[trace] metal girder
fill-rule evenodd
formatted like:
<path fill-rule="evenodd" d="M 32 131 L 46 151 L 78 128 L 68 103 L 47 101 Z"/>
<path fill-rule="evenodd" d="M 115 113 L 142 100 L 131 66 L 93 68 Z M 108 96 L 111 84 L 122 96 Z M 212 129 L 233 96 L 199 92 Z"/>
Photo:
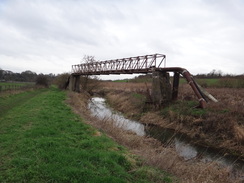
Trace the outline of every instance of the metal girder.
<path fill-rule="evenodd" d="M 153 54 L 149 55 L 133 57 L 118 59 L 86 63 L 82 64 L 72 65 L 72 76 L 89 75 L 124 74 L 144 73 L 163 72 L 174 72 L 175 74 L 174 78 L 173 95 L 173 99 L 177 99 L 178 92 L 179 78 L 179 73 L 187 80 L 189 85 L 191 86 L 197 97 L 199 101 L 199 107 L 204 108 L 206 107 L 206 100 L 201 89 L 197 85 L 190 73 L 186 69 L 179 67 L 160 67 L 162 63 L 166 58 L 166 56 L 162 54 Z"/>
<path fill-rule="evenodd" d="M 118 74 L 131 73 L 131 72 L 136 73 L 145 73 L 152 72 L 152 70 L 156 68 L 160 68 L 160 66 L 166 57 L 165 55 L 161 54 L 152 54 L 154 55 L 149 55 L 133 57 L 119 59 L 102 61 L 87 63 L 82 64 L 72 65 L 72 74 L 75 75 L 94 75 L 99 74 L 97 75 L 104 74 L 110 74 L 108 73 L 114 74 L 114 73 Z"/>

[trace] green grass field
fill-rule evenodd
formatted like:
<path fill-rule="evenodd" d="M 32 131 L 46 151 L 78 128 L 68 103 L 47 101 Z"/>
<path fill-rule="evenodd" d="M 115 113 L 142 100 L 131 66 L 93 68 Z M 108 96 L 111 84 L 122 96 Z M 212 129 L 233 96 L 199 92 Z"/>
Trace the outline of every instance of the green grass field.
<path fill-rule="evenodd" d="M 18 90 L 20 89 L 29 87 L 34 86 L 34 83 L 17 82 L 16 82 L 0 82 L 0 92 L 11 90 Z"/>
<path fill-rule="evenodd" d="M 171 178 L 163 172 L 147 166 L 142 166 L 139 159 L 129 154 L 124 147 L 117 144 L 109 138 L 104 135 L 97 132 L 97 130 L 85 124 L 82 119 L 73 113 L 71 109 L 65 103 L 66 93 L 55 88 L 51 88 L 26 92 L 6 97 L 0 97 L 0 136 L 0 182 L 87 182 L 91 183 L 96 182 L 107 182 L 111 183 L 126 182 L 172 182 Z"/>
<path fill-rule="evenodd" d="M 200 78 L 194 77 L 195 81 L 200 85 L 205 88 L 211 87 L 218 88 L 244 88 L 244 81 L 243 77 L 233 77 L 211 78 Z M 150 77 L 139 77 L 132 79 L 118 80 L 112 81 L 114 82 L 118 82 L 123 83 L 123 82 L 142 83 L 150 83 L 152 82 L 152 78 Z M 180 80 L 180 84 L 186 84 L 187 82 L 185 78 L 181 77 Z M 171 77 L 171 83 L 173 83 L 173 77 Z"/>
<path fill-rule="evenodd" d="M 7 86 L 21 86 L 34 85 L 34 83 L 20 82 L 0 82 L 0 86 L 4 87 Z"/>
<path fill-rule="evenodd" d="M 129 81 L 129 79 L 125 79 L 123 80 L 115 80 L 112 82 L 125 83 Z"/>
<path fill-rule="evenodd" d="M 213 78 L 215 79 L 210 78 L 212 79 L 209 78 L 205 79 L 200 78 L 202 79 L 196 78 L 194 78 L 198 84 L 210 87 L 213 86 L 217 86 L 219 82 L 219 79 Z M 185 78 L 181 78 L 180 81 L 181 84 L 187 83 L 187 82 Z"/>
<path fill-rule="evenodd" d="M 25 85 L 25 83 L 16 83 L 4 82 L 0 82 L 0 86 L 12 85 L 16 85 L 21 86 Z"/>

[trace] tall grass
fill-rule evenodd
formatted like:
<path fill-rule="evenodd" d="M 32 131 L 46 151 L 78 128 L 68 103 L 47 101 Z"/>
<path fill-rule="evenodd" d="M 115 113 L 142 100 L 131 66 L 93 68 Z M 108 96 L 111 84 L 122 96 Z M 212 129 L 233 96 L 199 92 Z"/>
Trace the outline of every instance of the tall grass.
<path fill-rule="evenodd" d="M 219 82 L 219 86 L 223 88 L 244 88 L 244 77 L 240 77 L 238 78 L 221 78 Z"/>

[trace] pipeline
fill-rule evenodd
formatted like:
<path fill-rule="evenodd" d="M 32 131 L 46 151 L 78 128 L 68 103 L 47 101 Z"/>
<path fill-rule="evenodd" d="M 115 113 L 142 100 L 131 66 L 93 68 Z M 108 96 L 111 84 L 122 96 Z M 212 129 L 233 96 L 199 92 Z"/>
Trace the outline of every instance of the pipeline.
<path fill-rule="evenodd" d="M 193 90 L 199 101 L 199 106 L 197 107 L 202 108 L 206 108 L 206 105 L 207 101 L 204 94 L 203 93 L 200 88 L 199 88 L 189 72 L 189 71 L 183 68 L 179 67 L 168 67 L 164 68 L 159 68 L 155 70 L 166 72 L 178 72 L 186 79 L 188 83 L 191 87 Z"/>
<path fill-rule="evenodd" d="M 199 102 L 199 107 L 202 108 L 206 108 L 206 103 L 207 101 L 204 95 L 198 87 L 192 77 L 190 73 L 185 68 L 181 73 L 185 78 L 188 82 L 188 83 L 191 87 L 198 98 Z"/>

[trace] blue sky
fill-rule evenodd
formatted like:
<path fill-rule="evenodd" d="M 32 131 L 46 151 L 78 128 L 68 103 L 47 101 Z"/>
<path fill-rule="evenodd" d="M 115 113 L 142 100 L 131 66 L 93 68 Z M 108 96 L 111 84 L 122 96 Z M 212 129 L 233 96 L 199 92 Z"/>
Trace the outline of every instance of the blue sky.
<path fill-rule="evenodd" d="M 29 70 L 39 73 L 55 73 L 70 72 L 72 64 L 79 64 L 85 54 L 93 56 L 98 60 L 112 59 L 158 53 L 166 54 L 167 60 L 167 66 L 174 66 L 187 68 L 192 74 L 207 73 L 213 70 L 220 70 L 225 73 L 244 74 L 243 60 L 244 56 L 244 5 L 242 0 L 169 0 L 123 0 L 119 1 L 101 0 L 14 0 L 4 1 L 0 0 L 0 68 L 17 72 Z M 105 79 L 117 79 L 123 76 L 106 76 Z"/>

